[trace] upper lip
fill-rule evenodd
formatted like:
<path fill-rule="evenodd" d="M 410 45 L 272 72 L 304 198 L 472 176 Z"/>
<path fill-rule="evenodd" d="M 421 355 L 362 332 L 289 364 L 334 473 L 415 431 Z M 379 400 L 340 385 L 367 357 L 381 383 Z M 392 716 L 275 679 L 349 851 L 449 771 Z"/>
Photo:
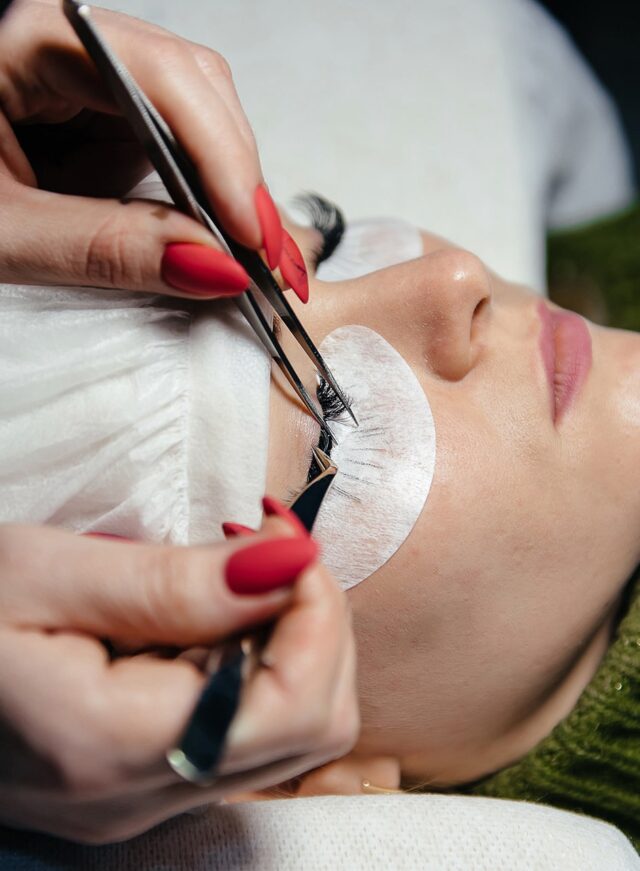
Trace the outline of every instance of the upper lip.
<path fill-rule="evenodd" d="M 590 334 L 583 319 L 576 314 L 559 309 L 552 309 L 542 301 L 538 305 L 538 313 L 542 324 L 539 336 L 539 348 L 546 373 L 551 401 L 551 416 L 555 425 L 570 405 L 585 379 L 591 363 L 591 349 Z"/>

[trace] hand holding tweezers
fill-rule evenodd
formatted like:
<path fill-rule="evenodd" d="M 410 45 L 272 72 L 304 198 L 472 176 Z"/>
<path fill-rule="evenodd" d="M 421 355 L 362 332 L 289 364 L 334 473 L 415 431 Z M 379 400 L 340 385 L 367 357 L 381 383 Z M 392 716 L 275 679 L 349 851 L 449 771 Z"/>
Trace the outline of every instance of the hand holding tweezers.
<path fill-rule="evenodd" d="M 217 768 L 224 752 L 227 734 L 239 706 L 241 690 L 249 669 L 260 667 L 260 649 L 269 632 L 268 626 L 253 636 L 245 636 L 226 644 L 221 662 L 210 678 L 188 723 L 179 745 L 167 752 L 167 760 L 172 769 L 184 779 L 206 787 L 215 780 Z M 318 449 L 314 449 L 314 454 L 321 471 L 301 492 L 289 508 L 298 517 L 306 529 L 310 533 L 323 501 L 338 471 L 328 456 Z"/>
<path fill-rule="evenodd" d="M 348 402 L 329 369 L 280 289 L 273 276 L 258 254 L 235 241 L 218 221 L 192 163 L 166 123 L 106 42 L 92 19 L 90 7 L 79 0 L 62 0 L 65 14 L 88 53 L 110 88 L 119 107 L 142 145 L 177 207 L 208 228 L 226 250 L 241 263 L 251 280 L 250 289 L 235 298 L 235 303 L 308 410 L 326 433 L 330 435 L 327 425 L 275 335 L 256 300 L 254 292 L 259 291 L 292 334 L 320 373 L 331 386 L 352 418 L 357 423 Z"/>

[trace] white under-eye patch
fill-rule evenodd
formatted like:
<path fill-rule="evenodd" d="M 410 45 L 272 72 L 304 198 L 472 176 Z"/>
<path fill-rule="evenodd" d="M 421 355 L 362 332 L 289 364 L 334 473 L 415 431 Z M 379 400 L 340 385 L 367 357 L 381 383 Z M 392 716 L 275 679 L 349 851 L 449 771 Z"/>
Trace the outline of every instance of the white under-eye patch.
<path fill-rule="evenodd" d="M 322 545 L 323 560 L 346 590 L 364 580 L 391 558 L 409 535 L 425 504 L 434 474 L 436 447 L 435 428 L 430 406 L 421 385 L 401 355 L 375 331 L 360 325 L 339 327 L 323 340 L 320 351 L 339 384 L 349 397 L 359 424 L 357 429 L 346 415 L 330 424 L 337 440 L 330 455 L 339 470 L 319 513 L 314 528 L 314 535 Z"/>

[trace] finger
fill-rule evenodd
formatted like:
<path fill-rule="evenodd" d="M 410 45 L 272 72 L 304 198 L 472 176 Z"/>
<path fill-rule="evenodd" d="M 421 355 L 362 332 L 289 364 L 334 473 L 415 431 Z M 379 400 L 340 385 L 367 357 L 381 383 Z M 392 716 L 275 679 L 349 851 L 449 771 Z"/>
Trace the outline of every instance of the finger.
<path fill-rule="evenodd" d="M 0 674 L 0 691 L 3 701 L 3 721 L 18 725 L 20 741 L 10 755 L 4 754 L 0 768 L 11 768 L 11 782 L 22 789 L 37 788 L 75 800 L 82 798 L 116 796 L 147 787 L 146 780 L 150 772 L 155 773 L 167 747 L 175 743 L 198 696 L 205 676 L 187 661 L 169 661 L 142 656 L 110 663 L 103 645 L 88 636 L 63 632 L 47 633 L 36 630 L 19 630 L 2 628 L 0 632 L 0 659 L 5 665 Z M 164 784 L 172 782 L 169 766 L 165 762 Z M 44 711 L 54 712 L 52 716 L 43 716 Z"/>
<path fill-rule="evenodd" d="M 265 242 L 265 228 L 261 225 L 255 199 L 257 189 L 264 182 L 256 146 L 248 122 L 241 111 L 239 101 L 232 97 L 233 86 L 226 62 L 218 54 L 199 47 L 200 63 L 184 45 L 164 39 L 160 49 L 165 55 L 159 71 L 156 59 L 137 54 L 129 59 L 134 75 L 189 154 L 203 183 L 209 199 L 222 225 L 240 242 L 254 249 L 262 247 Z M 280 238 L 278 253 L 273 255 L 277 266 L 282 245 Z M 238 124 L 239 114 L 244 120 Z"/>
<path fill-rule="evenodd" d="M 221 776 L 216 784 L 224 795 L 239 789 L 258 789 L 280 783 L 349 753 L 356 742 L 359 732 L 360 720 L 356 688 L 356 660 L 355 645 L 352 635 L 340 662 L 337 675 L 326 702 L 326 711 L 322 728 L 311 737 L 306 735 L 308 746 L 304 749 L 296 747 L 294 731 L 297 727 L 296 714 L 307 702 L 300 692 L 296 701 L 290 704 L 288 715 L 285 719 L 288 735 L 279 731 L 273 734 L 271 746 L 268 750 L 255 748 L 246 750 L 246 756 L 237 762 L 237 770 L 227 768 L 227 755 L 220 768 Z M 281 779 L 274 779 L 267 785 L 264 775 L 270 765 L 277 766 L 277 773 L 283 775 Z M 262 726 L 266 730 L 264 720 Z"/>
<path fill-rule="evenodd" d="M 240 242 L 254 249 L 265 247 L 271 269 L 278 265 L 282 248 L 282 226 L 263 184 L 263 176 L 253 134 L 236 92 L 227 63 L 218 53 L 123 15 L 95 10 L 96 20 L 112 48 L 165 119 L 195 164 L 210 199 L 222 224 Z M 113 111 L 113 105 L 70 29 L 50 20 L 56 35 L 46 32 L 48 55 L 44 64 L 39 62 L 40 77 L 49 89 L 79 108 L 83 106 L 101 111 Z M 262 199 L 269 199 L 268 210 L 255 202 L 258 188 Z M 52 53 L 50 47 L 53 42 L 57 50 Z"/>
<path fill-rule="evenodd" d="M 19 725 L 19 742 L 14 746 L 6 745 L 0 768 L 3 779 L 10 768 L 11 782 L 20 793 L 36 792 L 66 802 L 105 801 L 175 785 L 177 777 L 164 758 L 167 749 L 177 743 L 202 688 L 206 676 L 187 662 L 158 660 L 144 655 L 109 663 L 103 647 L 94 639 L 75 634 L 0 629 L 0 660 L 13 666 L 2 670 L 0 681 L 4 720 Z M 227 791 L 236 791 L 241 783 L 270 785 L 305 769 L 304 761 L 280 760 L 268 774 L 267 768 L 221 781 L 212 795 L 219 797 Z M 191 786 L 180 793 L 192 795 L 191 807 L 202 800 L 202 788 Z M 42 717 L 43 710 L 55 711 L 55 717 Z"/>
<path fill-rule="evenodd" d="M 107 657 L 105 648 L 97 642 L 79 635 L 58 636 L 31 630 L 18 630 L 4 626 L 0 630 L 0 695 L 2 699 L 3 745 L 5 750 L 0 761 L 0 783 L 11 783 L 14 788 L 31 788 L 56 791 L 67 787 L 67 763 L 71 764 L 73 754 L 71 742 L 75 741 L 78 754 L 82 751 L 82 743 L 89 736 L 85 729 L 87 719 L 80 707 L 95 699 L 93 681 L 86 678 L 105 668 Z M 16 737 L 15 743 L 6 737 L 13 732 Z"/>
<path fill-rule="evenodd" d="M 234 120 L 242 137 L 251 149 L 256 149 L 256 142 L 252 128 L 243 108 L 233 80 L 233 75 L 230 67 L 222 57 L 205 46 L 189 41 L 188 43 L 198 66 L 211 86 L 216 89 Z"/>
<path fill-rule="evenodd" d="M 351 630 L 344 597 L 325 568 L 316 564 L 304 573 L 294 590 L 290 606 L 277 623 L 265 653 L 269 667 L 258 669 L 244 689 L 241 708 L 230 729 L 225 757 L 221 767 L 223 773 L 261 764 L 274 756 L 275 749 L 281 744 L 288 747 L 289 755 L 308 752 L 314 745 L 332 741 L 332 701 L 339 676 L 345 667 L 353 669 Z"/>
<path fill-rule="evenodd" d="M 83 537 L 50 527 L 0 526 L 0 563 L 6 579 L 0 590 L 0 621 L 14 626 L 80 630 L 97 637 L 120 639 L 139 638 L 149 643 L 184 647 L 204 644 L 209 646 L 247 626 L 259 625 L 277 616 L 291 599 L 291 584 L 316 552 L 300 553 L 292 527 L 280 518 L 267 518 L 262 531 L 251 539 L 242 538 L 208 547 L 191 548 L 173 547 Z M 263 564 L 254 566 L 257 580 L 267 571 L 267 591 L 250 595 L 233 593 L 227 582 L 227 563 L 234 553 L 257 547 Z M 293 547 L 302 563 L 285 559 Z M 269 559 L 264 558 L 264 547 L 268 544 Z"/>
<path fill-rule="evenodd" d="M 152 33 L 134 20 L 102 14 L 99 20 L 115 50 L 134 78 L 169 125 L 194 163 L 221 224 L 240 242 L 254 249 L 265 247 L 271 269 L 277 267 L 282 249 L 282 227 L 275 206 L 265 211 L 256 201 L 257 190 L 261 188 L 260 198 L 268 198 L 253 132 L 239 100 L 228 63 L 219 53 L 200 45 L 180 39 L 156 28 Z M 148 51 L 140 51 L 141 43 L 148 47 Z"/>
<path fill-rule="evenodd" d="M 23 284 L 56 284 L 124 289 L 194 298 L 211 298 L 238 294 L 247 288 L 249 281 L 247 274 L 239 263 L 221 251 L 213 235 L 197 223 L 166 204 L 146 201 L 123 201 L 58 195 L 19 184 L 5 176 L 0 178 L 0 199 L 11 203 L 11 209 L 0 210 L 0 281 Z"/>

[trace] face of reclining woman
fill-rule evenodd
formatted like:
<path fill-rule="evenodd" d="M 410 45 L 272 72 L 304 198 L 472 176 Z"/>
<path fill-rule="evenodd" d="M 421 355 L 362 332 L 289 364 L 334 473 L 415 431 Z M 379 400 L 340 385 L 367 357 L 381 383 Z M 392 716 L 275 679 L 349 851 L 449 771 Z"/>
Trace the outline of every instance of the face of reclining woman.
<path fill-rule="evenodd" d="M 538 296 L 494 276 L 475 256 L 423 233 L 423 257 L 352 280 L 326 283 L 311 278 L 311 303 L 298 311 L 317 344 L 338 325 L 361 324 L 379 333 L 409 364 L 427 397 L 433 413 L 437 443 L 435 471 L 427 501 L 409 537 L 378 571 L 349 591 L 358 646 L 362 732 L 355 757 L 394 757 L 406 782 L 428 782 L 435 787 L 467 782 L 519 759 L 570 712 L 606 650 L 622 588 L 640 559 L 640 489 L 637 485 L 640 451 L 640 335 L 588 325 L 593 357 L 586 379 L 562 415 L 557 414 L 540 344 L 544 324 Z M 273 387 L 268 491 L 284 498 L 303 483 L 319 429 L 283 391 Z M 310 370 L 285 332 L 283 343 L 299 371 Z M 308 252 L 315 230 L 293 230 L 303 251 Z"/>

